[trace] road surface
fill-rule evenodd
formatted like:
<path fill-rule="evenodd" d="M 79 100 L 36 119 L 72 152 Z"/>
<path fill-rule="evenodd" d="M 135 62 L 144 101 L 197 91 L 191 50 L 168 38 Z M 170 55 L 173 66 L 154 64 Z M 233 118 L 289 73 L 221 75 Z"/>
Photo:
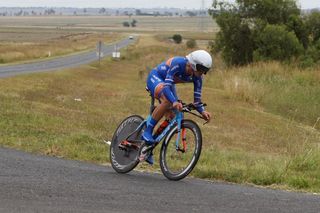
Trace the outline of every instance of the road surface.
<path fill-rule="evenodd" d="M 47 60 L 36 62 L 32 62 L 23 64 L 13 65 L 4 65 L 0 66 L 0 77 L 7 77 L 25 73 L 30 73 L 48 71 L 58 70 L 66 68 L 75 67 L 81 65 L 90 63 L 98 60 L 96 49 L 95 51 L 86 52 L 78 54 L 65 56 Z M 117 48 L 121 48 L 125 47 L 134 42 L 135 42 L 135 38 L 131 39 L 129 38 L 108 46 L 102 45 L 102 50 L 103 56 L 110 56 L 114 51 L 116 43 Z"/>
<path fill-rule="evenodd" d="M 134 171 L 128 174 L 117 174 L 111 167 L 51 157 L 30 154 L 5 148 L 0 148 L 0 212 L 104 212 L 189 212 L 234 212 L 239 213 L 246 212 L 250 213 L 257 212 L 262 213 L 266 212 L 309 213 L 320 213 L 320 195 L 290 192 L 216 182 L 211 182 L 197 179 L 189 178 L 176 182 L 167 180 L 163 175 L 138 172 Z"/>

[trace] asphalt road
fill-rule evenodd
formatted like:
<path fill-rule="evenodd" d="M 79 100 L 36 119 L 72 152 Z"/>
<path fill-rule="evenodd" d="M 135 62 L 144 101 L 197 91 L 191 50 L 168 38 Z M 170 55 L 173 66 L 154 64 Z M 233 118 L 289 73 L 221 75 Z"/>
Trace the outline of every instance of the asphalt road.
<path fill-rule="evenodd" d="M 30 73 L 48 71 L 58 70 L 66 68 L 74 67 L 92 62 L 98 60 L 96 49 L 95 51 L 86 52 L 79 54 L 65 56 L 53 59 L 49 59 L 44 61 L 36 62 L 32 62 L 23 64 L 13 65 L 4 65 L 0 66 L 0 77 L 7 77 L 16 75 L 24 73 Z M 117 43 L 106 46 L 102 44 L 102 52 L 104 57 L 109 56 L 113 53 L 116 44 L 118 48 L 122 48 L 127 46 L 135 41 L 135 39 L 131 39 L 127 38 Z"/>
<path fill-rule="evenodd" d="M 162 212 L 235 212 L 239 213 L 246 212 L 286 212 L 290 213 L 297 212 L 301 213 L 320 212 L 320 195 L 289 192 L 215 182 L 210 182 L 197 179 L 188 178 L 178 182 L 170 181 L 160 174 L 143 173 L 134 171 L 128 174 L 118 174 L 109 167 L 87 163 L 31 154 L 4 148 L 0 148 L 0 212 Z"/>

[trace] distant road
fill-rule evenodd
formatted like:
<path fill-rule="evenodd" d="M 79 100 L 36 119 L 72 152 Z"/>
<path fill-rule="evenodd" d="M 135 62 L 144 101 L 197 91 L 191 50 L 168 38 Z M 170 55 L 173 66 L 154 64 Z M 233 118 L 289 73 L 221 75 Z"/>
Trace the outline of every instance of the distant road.
<path fill-rule="evenodd" d="M 132 172 L 128 174 L 117 174 L 111 167 L 81 162 L 31 154 L 6 148 L 0 148 L 0 212 L 75 212 L 79 213 L 84 212 L 140 212 L 178 212 L 231 213 L 271 213 L 319 213 L 320 207 L 320 196 L 308 194 L 282 191 L 216 182 L 212 182 L 189 178 L 177 182 L 167 180 L 163 175 L 138 172 Z"/>
<path fill-rule="evenodd" d="M 15 65 L 11 65 L 5 66 L 7 65 L 0 66 L 0 77 L 7 77 L 25 73 L 39 72 L 57 70 L 66 68 L 75 67 L 81 65 L 90 63 L 99 59 L 98 58 L 96 51 L 92 51 L 73 55 L 59 57 L 59 58 L 44 60 L 46 61 L 28 63 Z M 108 45 L 108 46 L 102 45 L 102 51 L 104 56 L 110 56 L 114 50 L 114 46 L 117 45 L 118 48 L 122 48 L 127 46 L 130 44 L 135 42 L 135 39 L 131 39 L 127 38 L 117 43 Z"/>

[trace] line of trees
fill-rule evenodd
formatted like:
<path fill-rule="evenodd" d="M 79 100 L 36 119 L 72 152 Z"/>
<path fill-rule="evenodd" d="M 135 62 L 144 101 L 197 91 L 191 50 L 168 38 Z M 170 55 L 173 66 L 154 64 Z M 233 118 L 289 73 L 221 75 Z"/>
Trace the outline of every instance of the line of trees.
<path fill-rule="evenodd" d="M 221 52 L 224 60 L 228 65 L 244 65 L 255 61 L 268 60 L 291 61 L 296 60 L 301 66 L 306 67 L 312 66 L 320 62 L 320 11 L 314 11 L 308 14 L 303 14 L 297 5 L 295 0 L 263 0 L 257 1 L 249 0 L 238 0 L 233 4 L 217 0 L 213 0 L 213 9 L 209 12 L 216 21 L 220 28 L 215 41 L 212 45 L 212 52 Z"/>

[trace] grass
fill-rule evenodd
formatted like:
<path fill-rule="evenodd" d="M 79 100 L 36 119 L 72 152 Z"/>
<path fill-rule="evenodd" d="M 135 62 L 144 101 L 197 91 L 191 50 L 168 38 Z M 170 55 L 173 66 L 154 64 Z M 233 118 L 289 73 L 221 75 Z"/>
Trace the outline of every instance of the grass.
<path fill-rule="evenodd" d="M 319 123 L 315 125 L 317 114 L 314 110 L 319 104 L 317 92 L 319 83 L 317 71 L 288 70 L 286 66 L 275 64 L 258 64 L 226 71 L 216 57 L 217 71 L 205 76 L 203 93 L 204 100 L 208 105 L 207 109 L 215 115 L 213 121 L 204 127 L 198 119 L 203 135 L 203 151 L 199 162 L 191 175 L 196 177 L 242 183 L 313 192 L 320 192 L 320 142 Z M 118 124 L 127 116 L 134 114 L 146 116 L 148 112 L 149 98 L 144 89 L 147 72 L 162 60 L 174 55 L 185 55 L 187 51 L 183 45 L 177 45 L 159 40 L 149 35 L 142 35 L 137 44 L 122 51 L 121 61 L 114 61 L 109 58 L 102 61 L 101 66 L 93 64 L 74 69 L 55 72 L 23 75 L 0 80 L 0 145 L 43 154 L 100 163 L 109 162 L 108 151 L 102 140 L 106 139 L 110 140 Z M 178 92 L 181 98 L 187 102 L 192 101 L 192 85 L 178 85 Z M 296 117 L 289 113 L 291 108 L 271 107 L 283 104 L 293 108 L 301 106 L 307 116 Z M 300 89 L 310 91 L 301 94 L 308 102 L 303 105 L 303 99 L 296 98 L 283 100 L 275 97 L 284 97 L 296 92 Z M 153 170 L 160 170 L 157 163 Z M 139 169 L 146 169 L 146 165 L 141 165 Z M 306 86 L 298 87 L 303 82 Z M 276 89 L 277 84 L 282 89 Z M 155 155 L 157 161 L 159 156 Z M 238 86 L 234 86 L 236 81 Z M 273 103 L 270 107 L 269 102 Z"/>
<path fill-rule="evenodd" d="M 270 62 L 266 63 L 262 63 L 232 70 L 227 73 L 222 73 L 216 81 L 224 82 L 218 86 L 228 92 L 228 97 L 245 101 L 253 105 L 261 105 L 270 112 L 304 123 L 315 128 L 320 129 L 320 123 L 318 121 L 320 117 L 319 108 L 320 110 L 320 96 L 318 95 L 320 92 L 320 74 L 317 70 L 309 71 L 304 71 L 297 68 L 281 65 L 276 62 Z"/>

